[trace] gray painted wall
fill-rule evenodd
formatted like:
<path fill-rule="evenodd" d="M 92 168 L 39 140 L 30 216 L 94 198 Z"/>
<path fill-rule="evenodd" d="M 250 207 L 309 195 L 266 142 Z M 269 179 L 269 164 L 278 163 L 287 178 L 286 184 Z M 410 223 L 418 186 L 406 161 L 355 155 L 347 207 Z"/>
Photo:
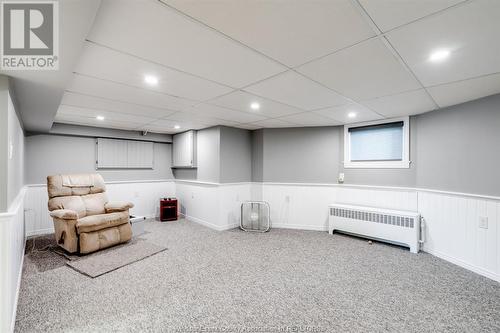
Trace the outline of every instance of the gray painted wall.
<path fill-rule="evenodd" d="M 218 183 L 220 180 L 220 127 L 213 127 L 205 129 L 197 131 L 197 169 L 174 169 L 174 176 L 176 179 L 191 180 L 195 180 L 209 182 L 214 182 Z"/>
<path fill-rule="evenodd" d="M 251 178 L 253 182 L 263 182 L 263 130 L 258 130 L 252 131 L 251 137 L 252 141 L 251 159 L 252 167 L 252 176 Z"/>
<path fill-rule="evenodd" d="M 495 95 L 474 101 L 450 107 L 442 110 L 431 112 L 418 116 L 417 145 L 418 167 L 416 173 L 416 182 L 418 187 L 488 195 L 500 196 L 500 95 Z"/>
<path fill-rule="evenodd" d="M 97 172 L 103 175 L 104 179 L 108 181 L 147 180 L 172 179 L 173 177 L 171 170 L 171 144 L 154 143 L 154 169 L 132 169 L 110 170 L 95 170 L 95 139 L 88 137 L 60 136 L 61 135 L 34 135 L 26 138 L 26 161 L 25 176 L 27 184 L 45 184 L 47 175 L 62 173 L 88 173 Z"/>
<path fill-rule="evenodd" d="M 410 118 L 410 158 L 412 162 L 409 169 L 343 169 L 343 126 L 329 127 L 275 129 L 267 129 L 256 131 L 252 134 L 252 181 L 306 183 L 337 183 L 338 172 L 345 172 L 345 184 L 356 184 L 428 188 L 442 190 L 500 196 L 500 178 L 498 170 L 500 163 L 500 94 L 416 116 Z"/>
<path fill-rule="evenodd" d="M 339 164 L 341 127 L 311 127 L 307 128 L 295 128 L 263 129 L 263 175 L 262 180 L 266 182 L 274 182 L 331 183 L 336 182 L 339 169 Z"/>
<path fill-rule="evenodd" d="M 252 180 L 252 136 L 249 130 L 220 126 L 220 183 L 243 182 L 248 182 Z"/>

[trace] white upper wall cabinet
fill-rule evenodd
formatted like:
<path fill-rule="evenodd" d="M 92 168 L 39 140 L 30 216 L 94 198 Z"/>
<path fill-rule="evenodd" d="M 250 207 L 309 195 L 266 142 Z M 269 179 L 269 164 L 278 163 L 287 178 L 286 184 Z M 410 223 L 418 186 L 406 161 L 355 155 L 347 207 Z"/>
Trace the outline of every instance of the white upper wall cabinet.
<path fill-rule="evenodd" d="M 119 169 L 123 168 L 138 169 L 152 169 L 154 164 L 154 143 L 128 140 L 122 140 L 99 138 L 96 141 L 97 156 L 96 167 L 98 169 Z"/>
<path fill-rule="evenodd" d="M 177 134 L 173 136 L 173 145 L 172 149 L 173 159 L 173 168 L 192 168 L 196 167 L 196 131 L 188 131 L 186 132 Z"/>

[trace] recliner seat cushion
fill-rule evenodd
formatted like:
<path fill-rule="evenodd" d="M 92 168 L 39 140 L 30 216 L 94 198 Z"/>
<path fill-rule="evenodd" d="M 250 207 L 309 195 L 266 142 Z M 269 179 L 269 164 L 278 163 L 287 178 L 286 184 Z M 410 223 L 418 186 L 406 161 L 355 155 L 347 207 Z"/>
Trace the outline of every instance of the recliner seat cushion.
<path fill-rule="evenodd" d="M 88 216 L 78 219 L 76 225 L 78 234 L 92 232 L 128 223 L 129 219 L 128 211 L 123 212 L 119 212 L 104 214 L 100 214 L 96 215 Z"/>

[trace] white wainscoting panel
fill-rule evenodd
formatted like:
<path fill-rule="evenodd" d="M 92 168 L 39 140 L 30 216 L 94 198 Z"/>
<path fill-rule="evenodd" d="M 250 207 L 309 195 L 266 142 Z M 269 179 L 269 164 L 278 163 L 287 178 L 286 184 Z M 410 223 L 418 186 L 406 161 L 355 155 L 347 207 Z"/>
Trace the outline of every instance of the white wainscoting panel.
<path fill-rule="evenodd" d="M 241 206 L 242 202 L 252 200 L 252 187 L 251 183 L 238 183 L 236 184 L 221 184 L 219 187 L 219 217 L 224 229 L 229 229 L 239 227 L 241 216 Z"/>
<path fill-rule="evenodd" d="M 410 211 L 417 212 L 417 194 L 414 189 L 400 188 L 396 188 L 364 186 L 354 186 L 342 185 L 336 187 L 337 193 L 336 199 L 337 203 L 358 205 L 365 206 L 389 209 Z"/>
<path fill-rule="evenodd" d="M 217 230 L 221 230 L 222 224 L 219 218 L 219 201 L 218 184 L 207 183 L 187 181 L 176 181 L 176 195 L 179 201 L 180 206 L 179 209 L 181 215 L 188 219 Z"/>
<path fill-rule="evenodd" d="M 159 217 L 159 206 L 160 198 L 167 197 L 174 197 L 176 192 L 174 181 L 156 181 L 152 182 L 142 181 L 140 182 L 120 182 L 108 183 L 106 184 L 108 200 L 111 201 L 127 201 L 131 202 L 135 205 L 130 211 L 131 215 L 141 216 L 145 216 L 149 218 Z"/>
<path fill-rule="evenodd" d="M 176 189 L 174 181 L 167 180 L 163 181 L 150 181 L 110 182 L 106 183 L 107 196 L 110 201 L 129 201 L 135 204 L 131 210 L 131 214 L 150 218 L 159 216 L 159 201 L 161 197 L 175 196 Z M 48 210 L 48 198 L 46 185 L 29 185 L 26 197 L 26 236 L 45 234 L 54 232 L 53 223 Z"/>
<path fill-rule="evenodd" d="M 6 213 L 0 213 L 0 332 L 12 332 L 14 327 L 18 295 L 20 286 L 25 244 L 24 207 L 26 188 L 23 188 L 18 195 Z"/>
<path fill-rule="evenodd" d="M 271 210 L 271 219 L 272 227 L 277 228 L 285 228 L 309 230 L 319 230 L 324 231 L 328 230 L 328 205 L 332 203 L 336 202 L 337 195 L 336 188 L 332 186 L 315 186 L 298 184 L 294 185 L 290 184 L 264 183 L 262 191 L 263 192 L 262 199 L 270 204 Z"/>
<path fill-rule="evenodd" d="M 180 203 L 180 213 L 186 218 L 219 231 L 231 229 L 239 226 L 241 202 L 252 199 L 252 183 L 212 183 L 193 181 L 176 181 L 176 195 Z"/>
<path fill-rule="evenodd" d="M 426 225 L 424 251 L 500 282 L 500 201 L 491 199 L 461 195 L 418 191 L 418 209 L 425 220 Z M 488 219 L 488 229 L 479 227 L 479 222 L 482 217 Z"/>

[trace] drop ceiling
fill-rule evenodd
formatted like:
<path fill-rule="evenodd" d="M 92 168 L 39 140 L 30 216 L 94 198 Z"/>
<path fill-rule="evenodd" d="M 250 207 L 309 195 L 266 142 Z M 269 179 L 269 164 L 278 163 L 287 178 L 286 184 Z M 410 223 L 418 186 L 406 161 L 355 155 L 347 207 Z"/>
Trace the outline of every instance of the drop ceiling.
<path fill-rule="evenodd" d="M 54 119 L 54 122 L 166 133 L 223 125 L 252 129 L 271 127 L 327 126 L 417 114 L 464 102 L 500 92 L 500 0 L 403 0 L 323 0 L 259 1 L 237 0 L 201 1 L 187 0 L 103 0 L 95 18 Z M 450 51 L 449 58 L 440 62 L 429 61 L 430 53 L 441 49 Z M 147 74 L 159 79 L 157 85 L 149 85 L 143 80 Z M 256 111 L 249 106 L 258 102 L 259 107 Z"/>

